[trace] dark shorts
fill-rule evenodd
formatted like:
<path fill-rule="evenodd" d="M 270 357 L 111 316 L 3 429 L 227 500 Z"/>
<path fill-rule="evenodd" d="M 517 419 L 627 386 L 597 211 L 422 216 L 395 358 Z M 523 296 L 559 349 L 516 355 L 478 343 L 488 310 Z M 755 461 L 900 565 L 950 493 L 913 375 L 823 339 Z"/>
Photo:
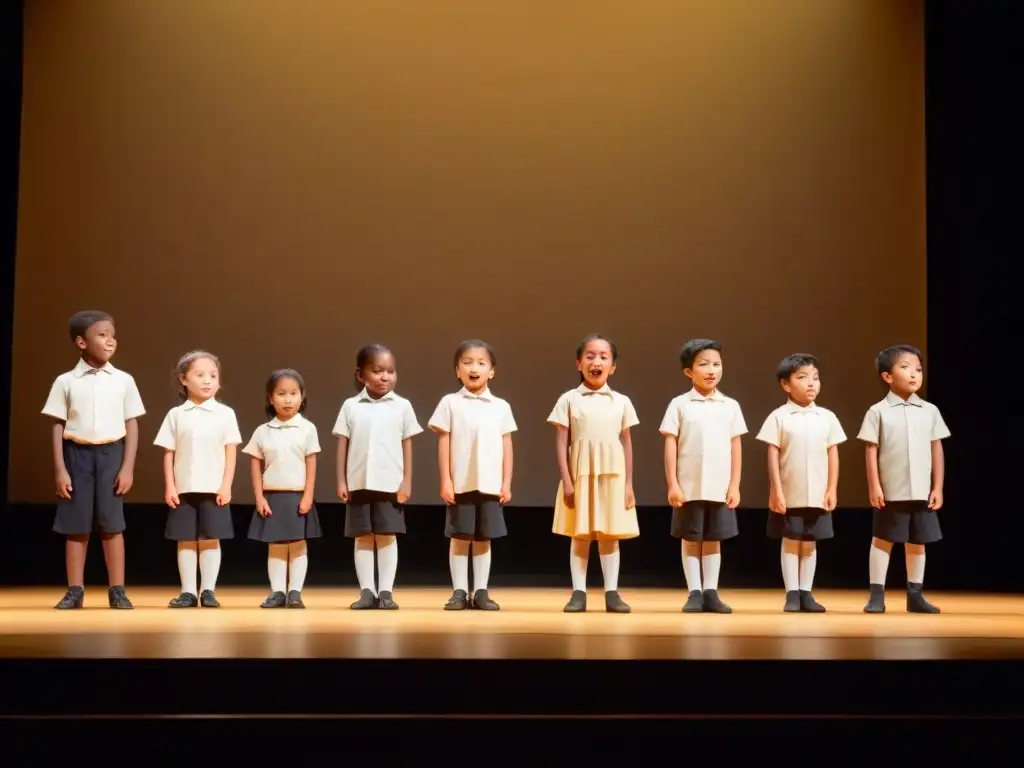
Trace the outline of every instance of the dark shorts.
<path fill-rule="evenodd" d="M 928 509 L 926 501 L 897 501 L 886 503 L 884 507 L 873 511 L 873 536 L 882 540 L 895 543 L 908 543 L 921 545 L 937 542 L 943 538 L 937 512 Z"/>
<path fill-rule="evenodd" d="M 124 453 L 124 441 L 95 445 L 81 444 L 65 439 L 62 450 L 65 466 L 71 479 L 72 492 L 70 500 L 61 499 L 57 505 L 53 531 L 65 535 L 87 535 L 94 532 L 102 534 L 114 534 L 123 532 L 126 528 L 123 507 L 123 498 L 115 494 L 115 481 L 122 465 Z"/>
<path fill-rule="evenodd" d="M 218 506 L 216 502 L 216 494 L 208 493 L 186 493 L 178 495 L 180 503 L 177 508 L 169 511 L 165 529 L 165 538 L 176 541 L 188 541 L 231 539 L 235 536 L 230 505 Z"/>
<path fill-rule="evenodd" d="M 319 538 L 323 535 L 315 504 L 306 515 L 299 514 L 299 505 L 304 493 L 288 491 L 269 491 L 264 493 L 272 513 L 268 518 L 254 512 L 248 532 L 249 539 L 267 543 L 277 543 Z"/>
<path fill-rule="evenodd" d="M 722 541 L 739 535 L 736 511 L 730 508 L 723 502 L 699 501 L 685 502 L 682 507 L 673 509 L 671 528 L 671 536 L 688 541 Z"/>
<path fill-rule="evenodd" d="M 360 489 L 352 491 L 346 506 L 344 536 L 352 538 L 373 534 L 390 535 L 407 533 L 403 506 L 398 503 L 397 494 Z"/>
<path fill-rule="evenodd" d="M 499 497 L 473 491 L 465 493 L 455 494 L 455 504 L 447 507 L 445 535 L 449 538 L 469 540 L 485 541 L 507 536 L 507 529 L 502 506 L 499 501 Z"/>
<path fill-rule="evenodd" d="M 806 541 L 816 541 L 834 538 L 833 518 L 831 514 L 820 508 L 795 508 L 787 510 L 786 515 L 769 512 L 766 529 L 767 537 L 775 539 L 786 539 Z"/>

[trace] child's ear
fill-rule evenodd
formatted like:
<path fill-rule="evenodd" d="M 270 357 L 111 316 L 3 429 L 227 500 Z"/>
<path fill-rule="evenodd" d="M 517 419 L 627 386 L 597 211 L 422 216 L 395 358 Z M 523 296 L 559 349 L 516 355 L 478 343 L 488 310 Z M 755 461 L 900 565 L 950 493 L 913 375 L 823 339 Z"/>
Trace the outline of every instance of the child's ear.
<path fill-rule="evenodd" d="M 788 380 L 780 380 L 780 386 L 787 394 L 791 393 L 791 386 Z"/>
<path fill-rule="evenodd" d="M 488 377 L 489 379 L 493 379 L 495 372 L 494 368 L 492 367 L 489 372 L 489 376 Z"/>
<path fill-rule="evenodd" d="M 893 377 L 891 372 L 883 372 L 881 375 L 883 382 L 890 386 L 892 385 L 893 381 Z"/>
<path fill-rule="evenodd" d="M 87 342 L 82 336 L 78 336 L 75 340 L 75 344 L 79 349 L 84 351 L 87 346 Z"/>
<path fill-rule="evenodd" d="M 692 379 L 693 377 L 693 373 L 691 368 L 684 368 L 683 371 L 684 375 L 688 378 Z"/>

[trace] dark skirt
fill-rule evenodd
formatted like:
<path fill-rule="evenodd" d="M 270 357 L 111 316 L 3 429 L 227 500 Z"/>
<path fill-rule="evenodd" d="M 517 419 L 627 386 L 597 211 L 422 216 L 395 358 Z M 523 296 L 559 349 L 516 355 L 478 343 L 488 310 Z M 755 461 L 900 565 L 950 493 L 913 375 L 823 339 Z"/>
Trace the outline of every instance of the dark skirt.
<path fill-rule="evenodd" d="M 507 536 L 507 529 L 499 497 L 474 491 L 455 495 L 455 504 L 447 507 L 445 535 L 449 538 L 485 541 Z"/>
<path fill-rule="evenodd" d="M 124 451 L 124 440 L 105 444 L 91 445 L 65 440 L 62 449 L 65 465 L 71 480 L 72 491 L 70 500 L 62 499 L 58 502 L 52 531 L 65 535 L 87 535 L 93 532 L 104 534 L 116 534 L 126 530 L 122 497 L 115 494 L 115 479 L 122 466 Z"/>
<path fill-rule="evenodd" d="M 884 508 L 873 510 L 873 537 L 893 543 L 909 543 L 919 545 L 934 543 L 943 538 L 937 512 L 929 509 L 926 501 L 898 501 L 886 502 Z"/>
<path fill-rule="evenodd" d="M 769 512 L 766 529 L 767 537 L 774 539 L 784 539 L 807 541 L 816 541 L 834 538 L 834 531 L 832 515 L 821 508 L 795 508 L 787 510 L 786 514 L 780 514 Z"/>
<path fill-rule="evenodd" d="M 165 531 L 165 538 L 176 541 L 187 541 L 233 539 L 234 533 L 230 505 L 218 506 L 216 502 L 216 494 L 208 493 L 186 493 L 178 495 L 180 503 L 177 508 L 169 511 Z"/>
<path fill-rule="evenodd" d="M 277 543 L 319 538 L 323 535 L 315 503 L 306 515 L 299 514 L 299 506 L 303 493 L 291 491 L 267 491 L 265 495 L 272 514 L 267 518 L 254 511 L 248 533 L 249 539 L 266 543 Z"/>
<path fill-rule="evenodd" d="M 680 508 L 673 509 L 670 533 L 673 537 L 693 542 L 706 541 L 722 541 L 739 535 L 736 511 L 730 508 L 723 502 L 701 501 L 688 501 Z"/>
<path fill-rule="evenodd" d="M 373 534 L 386 535 L 406 534 L 406 525 L 403 506 L 398 503 L 397 494 L 360 489 L 352 491 L 346 506 L 344 536 L 352 538 Z"/>

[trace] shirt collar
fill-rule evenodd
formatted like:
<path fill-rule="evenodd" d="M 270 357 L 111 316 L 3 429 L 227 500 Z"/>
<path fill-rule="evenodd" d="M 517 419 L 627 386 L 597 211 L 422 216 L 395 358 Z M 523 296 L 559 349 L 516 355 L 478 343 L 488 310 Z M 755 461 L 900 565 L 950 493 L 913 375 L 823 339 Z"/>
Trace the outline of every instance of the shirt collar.
<path fill-rule="evenodd" d="M 380 398 L 374 398 L 369 394 L 365 386 L 358 396 L 359 401 L 364 402 L 376 402 L 389 401 L 395 399 L 396 396 L 393 390 L 388 392 Z"/>
<path fill-rule="evenodd" d="M 712 394 L 705 396 L 700 393 L 694 388 L 686 393 L 685 397 L 693 401 L 724 401 L 725 397 L 717 388 Z"/>
<path fill-rule="evenodd" d="M 183 404 L 183 409 L 187 411 L 198 409 L 209 412 L 213 412 L 221 406 L 215 398 L 211 398 L 201 403 L 195 403 L 190 400 L 186 400 Z"/>
<path fill-rule="evenodd" d="M 815 403 L 811 403 L 807 406 L 801 406 L 790 399 L 787 402 L 784 407 L 787 413 L 818 413 Z"/>
<path fill-rule="evenodd" d="M 908 399 L 904 401 L 900 396 L 891 391 L 886 396 L 885 401 L 889 406 L 911 405 L 921 407 L 923 402 L 915 393 L 912 393 Z"/>
<path fill-rule="evenodd" d="M 111 374 L 116 370 L 109 361 L 99 368 L 95 368 L 86 363 L 81 357 L 72 372 L 73 376 L 80 378 L 88 374 L 93 373 L 103 372 Z"/>
<path fill-rule="evenodd" d="M 463 397 L 471 399 L 475 399 L 489 401 L 493 399 L 488 387 L 485 387 L 483 391 L 478 394 L 471 393 L 467 388 L 463 387 L 458 394 Z"/>
<path fill-rule="evenodd" d="M 268 422 L 269 428 L 281 429 L 300 426 L 304 420 L 301 414 L 297 414 L 287 421 L 281 421 L 279 418 L 275 417 Z"/>
<path fill-rule="evenodd" d="M 584 395 L 599 394 L 611 395 L 614 393 L 606 382 L 598 391 L 587 387 L 585 383 L 581 383 L 577 389 L 577 391 Z"/>

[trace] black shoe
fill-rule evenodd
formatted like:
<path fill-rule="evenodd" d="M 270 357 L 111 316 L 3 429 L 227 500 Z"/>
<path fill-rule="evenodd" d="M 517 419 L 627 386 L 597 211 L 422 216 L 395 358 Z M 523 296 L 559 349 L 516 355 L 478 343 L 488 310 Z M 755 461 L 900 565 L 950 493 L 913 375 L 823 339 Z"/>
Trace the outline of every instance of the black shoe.
<path fill-rule="evenodd" d="M 863 609 L 865 613 L 875 613 L 880 614 L 886 612 L 884 585 L 871 584 L 869 601 Z"/>
<path fill-rule="evenodd" d="M 301 596 L 301 592 L 297 590 L 290 590 L 287 596 L 287 607 L 290 609 L 304 609 L 305 607 Z"/>
<path fill-rule="evenodd" d="M 200 603 L 202 608 L 217 608 L 221 607 L 215 596 L 214 590 L 203 590 L 200 595 Z"/>
<path fill-rule="evenodd" d="M 563 612 L 568 613 L 586 612 L 587 608 L 587 593 L 584 591 L 574 590 L 568 602 L 563 608 Z"/>
<path fill-rule="evenodd" d="M 704 594 L 699 590 L 694 590 L 690 592 L 687 600 L 683 607 L 683 612 L 694 613 L 701 613 L 704 609 Z"/>
<path fill-rule="evenodd" d="M 116 609 L 129 610 L 135 608 L 127 597 L 124 586 L 111 586 L 108 591 L 108 604 L 111 609 Z"/>
<path fill-rule="evenodd" d="M 467 592 L 458 588 L 453 593 L 451 597 L 446 604 L 444 609 L 449 611 L 464 610 L 469 607 L 469 602 Z"/>
<path fill-rule="evenodd" d="M 391 591 L 381 591 L 378 600 L 378 608 L 384 610 L 395 610 L 399 609 L 399 605 L 393 600 L 393 595 Z"/>
<path fill-rule="evenodd" d="M 193 608 L 199 606 L 199 598 L 195 595 L 191 593 L 183 593 L 169 602 L 168 607 L 175 608 Z"/>
<path fill-rule="evenodd" d="M 260 607 L 265 609 L 280 608 L 285 607 L 287 602 L 287 597 L 283 592 L 275 591 L 264 600 Z"/>
<path fill-rule="evenodd" d="M 705 590 L 703 594 L 703 608 L 704 612 L 708 612 L 724 614 L 731 614 L 732 610 L 730 606 L 723 602 L 719 596 L 717 589 L 712 590 Z"/>
<path fill-rule="evenodd" d="M 800 592 L 797 590 L 791 590 L 786 592 L 786 597 L 783 611 L 789 613 L 800 612 L 802 611 Z"/>
<path fill-rule="evenodd" d="M 84 607 L 84 587 L 79 586 L 75 586 L 69 588 L 61 600 L 55 605 L 55 609 L 62 610 L 80 609 Z"/>
<path fill-rule="evenodd" d="M 605 598 L 606 612 L 615 613 L 630 613 L 632 608 L 622 599 L 618 591 L 605 591 Z"/>
<path fill-rule="evenodd" d="M 916 584 L 908 583 L 907 600 L 907 612 L 914 613 L 938 614 L 941 612 L 939 608 L 926 600 L 922 593 L 922 584 Z"/>
<path fill-rule="evenodd" d="M 826 613 L 825 607 L 817 602 L 814 598 L 810 590 L 800 590 L 799 595 L 801 609 L 803 612 L 816 613 Z"/>
<path fill-rule="evenodd" d="M 481 589 L 474 592 L 471 608 L 476 610 L 495 611 L 500 610 L 499 604 L 489 598 L 488 589 Z"/>
<path fill-rule="evenodd" d="M 359 599 L 350 605 L 350 609 L 355 610 L 365 610 L 377 608 L 378 602 L 376 597 L 371 590 L 367 589 L 361 590 Z"/>

